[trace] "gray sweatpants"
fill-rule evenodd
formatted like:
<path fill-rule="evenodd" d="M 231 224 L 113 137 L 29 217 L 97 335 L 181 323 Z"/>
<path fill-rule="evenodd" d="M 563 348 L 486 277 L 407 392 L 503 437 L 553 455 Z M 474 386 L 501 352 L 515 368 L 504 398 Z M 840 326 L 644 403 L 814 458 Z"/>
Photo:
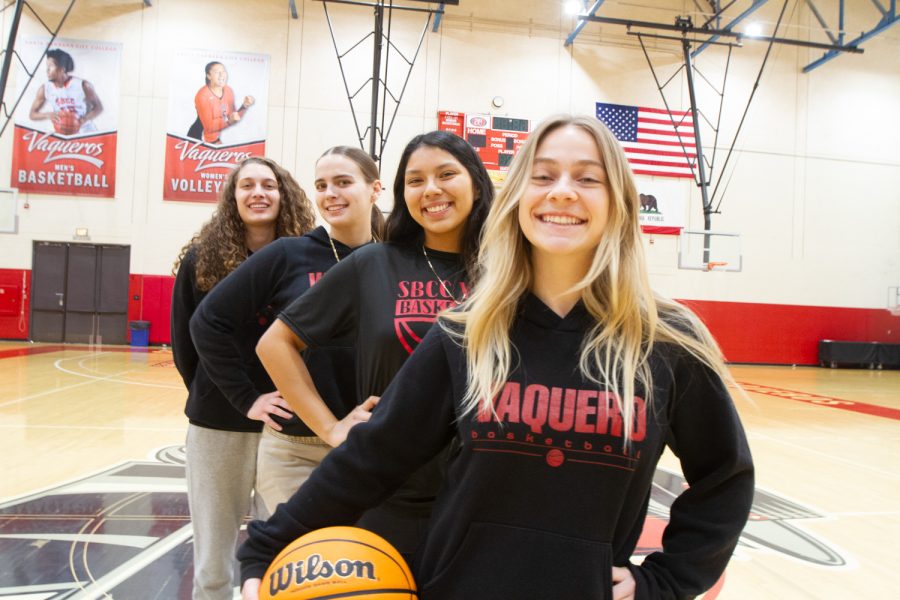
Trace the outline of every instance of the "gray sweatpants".
<path fill-rule="evenodd" d="M 194 565 L 193 600 L 230 600 L 234 599 L 235 550 L 241 522 L 251 509 L 251 493 L 254 486 L 257 456 L 260 434 L 251 432 L 237 432 L 209 429 L 191 424 L 188 428 L 186 444 L 188 495 L 194 537 L 193 542 Z"/>

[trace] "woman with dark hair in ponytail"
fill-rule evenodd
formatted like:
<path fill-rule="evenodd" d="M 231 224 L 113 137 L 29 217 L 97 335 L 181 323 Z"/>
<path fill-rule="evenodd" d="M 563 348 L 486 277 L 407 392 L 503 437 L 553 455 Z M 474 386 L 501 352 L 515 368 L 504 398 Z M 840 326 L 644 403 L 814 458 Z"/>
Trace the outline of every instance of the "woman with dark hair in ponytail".
<path fill-rule="evenodd" d="M 262 514 L 270 513 L 296 490 L 331 447 L 294 415 L 280 393 L 275 402 L 255 407 L 252 402 L 258 391 L 253 384 L 254 377 L 263 377 L 271 391 L 275 389 L 255 355 L 254 349 L 264 329 L 280 311 L 311 288 L 325 272 L 346 258 L 357 248 L 379 238 L 383 227 L 383 218 L 376 204 L 381 188 L 376 163 L 359 148 L 337 146 L 326 151 L 317 161 L 315 171 L 315 203 L 329 228 L 319 227 L 304 236 L 280 239 L 254 254 L 212 291 L 195 313 L 190 323 L 191 333 L 201 361 L 215 384 L 238 410 L 263 423 L 256 466 L 256 508 Z M 365 409 L 354 410 L 358 403 L 355 376 L 355 350 L 351 347 L 310 349 L 304 356 L 316 388 L 329 409 L 340 418 L 352 420 L 369 416 Z M 254 337 L 240 337 L 238 333 L 246 322 L 261 325 Z M 253 357 L 249 367 L 244 358 L 247 354 Z"/>
<path fill-rule="evenodd" d="M 404 149 L 394 183 L 394 207 L 387 221 L 385 243 L 363 248 L 328 272 L 314 288 L 283 311 L 261 339 L 256 351 L 286 401 L 311 430 L 333 447 L 341 444 L 352 426 L 367 419 L 378 398 L 435 321 L 438 312 L 454 307 L 466 298 L 483 225 L 495 192 L 479 156 L 465 140 L 446 132 L 438 131 L 416 136 Z M 441 477 L 442 459 L 438 459 L 415 474 L 398 493 L 360 519 L 358 524 L 383 536 L 409 558 L 424 533 Z M 358 398 L 367 398 L 352 418 L 340 419 L 317 392 L 302 353 L 306 350 L 331 346 L 356 346 Z"/>

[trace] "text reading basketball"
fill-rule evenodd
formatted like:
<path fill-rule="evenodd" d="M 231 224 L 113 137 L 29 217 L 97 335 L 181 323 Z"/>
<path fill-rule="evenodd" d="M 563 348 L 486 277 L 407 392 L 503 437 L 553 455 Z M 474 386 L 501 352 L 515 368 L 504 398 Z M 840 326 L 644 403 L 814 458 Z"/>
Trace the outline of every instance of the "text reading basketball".
<path fill-rule="evenodd" d="M 355 578 L 360 579 L 376 580 L 374 563 L 370 562 L 343 558 L 333 561 L 324 559 L 318 554 L 312 554 L 302 560 L 286 563 L 273 572 L 269 573 L 268 578 L 269 593 L 272 598 L 276 598 L 280 592 L 288 590 L 295 586 L 320 579 L 330 579 L 334 577 L 345 579 Z"/>

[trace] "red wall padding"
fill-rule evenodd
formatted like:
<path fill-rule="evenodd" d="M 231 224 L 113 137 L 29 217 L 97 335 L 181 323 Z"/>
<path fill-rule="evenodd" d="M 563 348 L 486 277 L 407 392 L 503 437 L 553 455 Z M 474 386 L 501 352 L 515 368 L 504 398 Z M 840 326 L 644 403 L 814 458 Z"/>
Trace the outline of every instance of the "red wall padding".
<path fill-rule="evenodd" d="M 810 365 L 818 363 L 818 341 L 824 339 L 847 341 L 875 341 L 885 343 L 900 343 L 900 317 L 894 317 L 887 310 L 725 302 L 690 300 L 681 302 L 696 312 L 715 335 L 728 361 L 733 362 Z"/>
<path fill-rule="evenodd" d="M 900 319 L 883 309 L 845 308 L 689 300 L 681 300 L 704 320 L 719 342 L 726 357 L 730 362 L 811 365 L 818 363 L 818 342 L 822 339 L 845 341 L 873 341 L 885 343 L 900 343 Z M 170 322 L 169 317 L 174 276 L 131 274 L 129 284 L 128 320 L 146 320 L 151 322 L 149 342 L 153 344 L 170 344 Z M 26 274 L 26 284 L 30 293 L 30 270 L 0 269 L 0 339 L 28 339 L 29 302 L 25 300 L 25 331 L 20 330 L 21 291 L 22 273 Z"/>
<path fill-rule="evenodd" d="M 15 269 L 0 269 L 0 339 L 28 339 L 29 335 L 30 301 L 30 278 L 31 274 L 29 270 Z M 25 278 L 25 287 L 23 291 L 23 273 Z"/>
<path fill-rule="evenodd" d="M 170 311 L 172 291 L 174 284 L 174 276 L 144 275 L 143 280 L 142 307 L 142 320 L 151 321 L 149 340 L 150 344 L 170 344 Z"/>

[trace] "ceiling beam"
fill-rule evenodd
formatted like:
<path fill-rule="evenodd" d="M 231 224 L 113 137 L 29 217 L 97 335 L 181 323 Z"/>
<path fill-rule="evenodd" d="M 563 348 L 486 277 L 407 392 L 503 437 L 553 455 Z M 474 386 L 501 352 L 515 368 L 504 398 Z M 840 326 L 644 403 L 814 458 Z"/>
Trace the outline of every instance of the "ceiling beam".
<path fill-rule="evenodd" d="M 767 0 L 753 0 L 753 4 L 735 18 L 722 29 L 731 31 L 734 27 L 761 7 L 766 4 Z M 692 52 L 692 57 L 695 57 L 699 54 L 711 43 L 716 41 L 720 36 L 714 35 L 707 42 L 700 45 L 696 50 Z"/>
<path fill-rule="evenodd" d="M 897 0 L 891 0 L 889 9 L 884 13 L 878 23 L 870 31 L 862 33 L 861 35 L 846 44 L 850 46 L 857 46 L 874 37 L 898 22 L 900 22 L 900 16 L 897 12 Z M 804 73 L 808 73 L 829 61 L 839 56 L 840 52 L 835 50 L 830 50 L 817 60 L 805 66 L 802 70 Z M 843 0 L 840 1 L 843 8 Z"/>
<path fill-rule="evenodd" d="M 564 45 L 566 47 L 570 46 L 574 41 L 574 40 L 588 22 L 585 17 L 588 16 L 593 16 L 603 3 L 604 0 L 596 0 L 591 7 L 585 14 L 578 16 L 578 22 L 573 30 L 568 36 Z"/>

